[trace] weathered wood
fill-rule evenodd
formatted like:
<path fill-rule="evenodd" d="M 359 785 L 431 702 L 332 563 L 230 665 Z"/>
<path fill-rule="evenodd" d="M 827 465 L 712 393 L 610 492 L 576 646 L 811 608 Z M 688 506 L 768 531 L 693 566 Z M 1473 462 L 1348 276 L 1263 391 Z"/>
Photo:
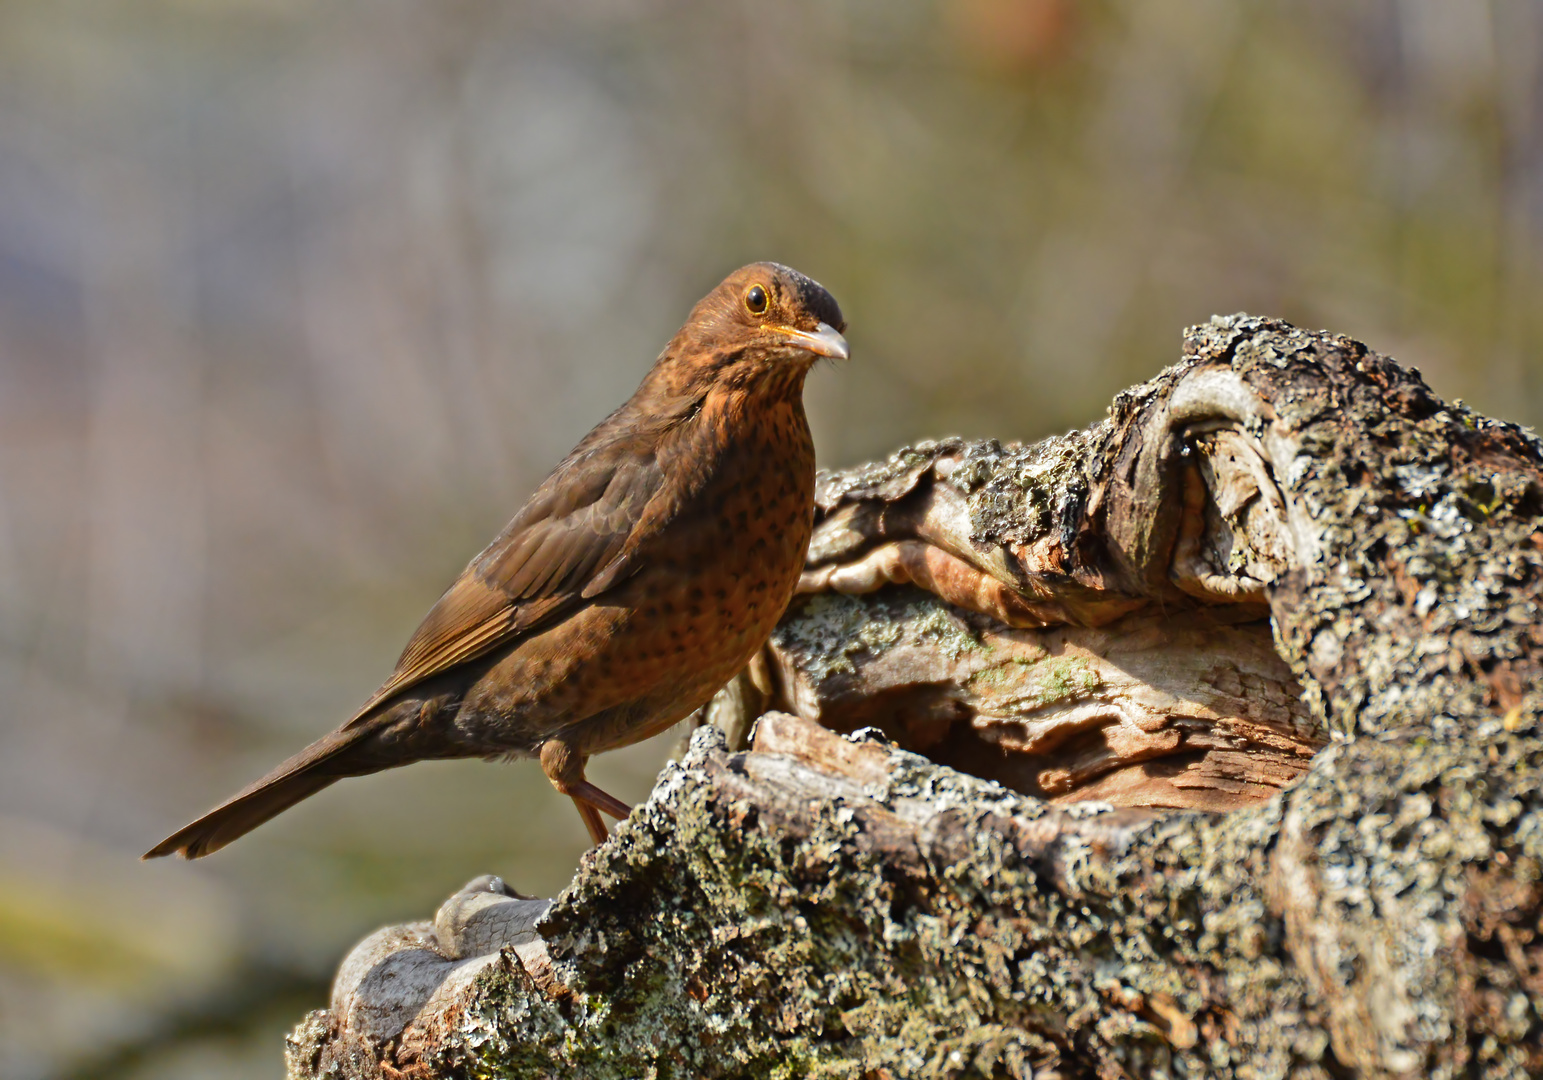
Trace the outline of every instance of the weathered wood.
<path fill-rule="evenodd" d="M 713 705 L 727 721 L 773 706 L 746 750 L 707 727 L 610 841 L 585 857 L 571 886 L 547 908 L 481 885 L 452 899 L 434 923 L 380 931 L 344 962 L 329 1010 L 312 1015 L 290 1039 L 291 1076 L 1414 1077 L 1543 1075 L 1543 629 L 1543 447 L 1528 433 L 1437 400 L 1415 374 L 1347 339 L 1237 316 L 1191 330 L 1182 363 L 1118 398 L 1105 422 L 1031 447 L 945 441 L 825 478 L 806 586 L 813 592 L 777 630 L 764 667 Z M 939 764 L 950 757 L 1021 791 Z M 847 738 L 814 725 L 873 726 Z"/>

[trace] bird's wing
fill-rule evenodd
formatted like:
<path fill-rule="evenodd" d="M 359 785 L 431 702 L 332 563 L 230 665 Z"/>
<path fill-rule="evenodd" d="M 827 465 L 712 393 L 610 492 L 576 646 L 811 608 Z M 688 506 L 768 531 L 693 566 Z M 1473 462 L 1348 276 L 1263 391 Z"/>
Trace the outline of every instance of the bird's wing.
<path fill-rule="evenodd" d="M 654 453 L 611 444 L 577 451 L 553 472 L 496 540 L 474 559 L 434 606 L 408 642 L 392 675 L 354 717 L 353 724 L 402 690 L 481 655 L 623 581 L 635 568 L 634 556 L 643 540 L 656 529 L 665 513 L 662 496 L 664 474 Z"/>

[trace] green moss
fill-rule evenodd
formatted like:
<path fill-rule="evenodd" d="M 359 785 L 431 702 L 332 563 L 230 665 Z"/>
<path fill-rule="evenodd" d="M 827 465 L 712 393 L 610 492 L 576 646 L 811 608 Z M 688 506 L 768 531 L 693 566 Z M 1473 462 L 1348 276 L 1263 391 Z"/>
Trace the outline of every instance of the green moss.
<path fill-rule="evenodd" d="M 985 701 L 1016 713 L 1025 713 L 1061 702 L 1087 699 L 1097 693 L 1104 684 L 1094 664 L 1079 656 L 1046 656 L 1042 658 L 1015 656 L 1002 663 L 979 671 L 970 680 L 970 688 Z"/>
<path fill-rule="evenodd" d="M 1042 700 L 1047 703 L 1086 696 L 1101 687 L 1103 681 L 1090 663 L 1079 657 L 1051 658 L 1034 666 Z"/>

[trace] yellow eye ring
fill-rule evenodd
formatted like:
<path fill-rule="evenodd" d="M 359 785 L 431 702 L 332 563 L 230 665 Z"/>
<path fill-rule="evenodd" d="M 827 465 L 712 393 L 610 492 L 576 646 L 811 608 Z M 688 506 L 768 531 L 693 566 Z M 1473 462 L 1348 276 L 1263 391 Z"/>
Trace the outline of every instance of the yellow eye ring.
<path fill-rule="evenodd" d="M 751 314 L 759 316 L 765 314 L 769 307 L 769 298 L 766 290 L 761 284 L 754 284 L 747 290 L 744 300 L 746 308 Z"/>

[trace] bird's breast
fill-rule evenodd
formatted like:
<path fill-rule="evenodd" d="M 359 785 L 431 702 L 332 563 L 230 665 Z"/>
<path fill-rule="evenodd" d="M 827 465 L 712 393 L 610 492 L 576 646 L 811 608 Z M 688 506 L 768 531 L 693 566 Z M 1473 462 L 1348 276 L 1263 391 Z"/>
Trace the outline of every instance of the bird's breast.
<path fill-rule="evenodd" d="M 786 605 L 803 566 L 812 527 L 814 468 L 814 449 L 801 408 L 775 409 L 745 419 L 733 438 L 716 457 L 714 470 L 682 511 L 658 557 L 674 571 L 658 578 L 661 603 L 673 605 L 676 613 L 702 636 L 692 644 L 702 655 L 724 655 L 726 663 L 742 664 L 770 631 Z"/>
<path fill-rule="evenodd" d="M 638 699 L 651 702 L 645 724 L 651 729 L 667 726 L 695 709 L 738 672 L 768 636 L 787 605 L 802 569 L 812 528 L 814 467 L 812 442 L 800 411 L 795 417 L 765 417 L 758 430 L 744 431 L 718 460 L 716 470 L 669 528 L 648 568 L 638 574 L 623 591 L 632 610 L 627 637 L 636 644 L 619 642 L 611 671 L 634 687 Z"/>
<path fill-rule="evenodd" d="M 647 737 L 700 707 L 744 665 L 769 634 L 788 603 L 803 566 L 813 523 L 814 448 L 800 407 L 747 417 L 711 452 L 690 455 L 700 472 L 688 480 L 676 474 L 665 482 L 677 484 L 675 511 L 642 553 L 638 569 L 630 578 L 561 622 L 524 641 L 500 661 L 463 710 L 461 723 L 490 729 L 474 739 L 507 739 L 506 717 L 521 716 L 521 739 L 531 745 L 558 728 L 578 733 L 583 753 L 595 753 Z"/>

